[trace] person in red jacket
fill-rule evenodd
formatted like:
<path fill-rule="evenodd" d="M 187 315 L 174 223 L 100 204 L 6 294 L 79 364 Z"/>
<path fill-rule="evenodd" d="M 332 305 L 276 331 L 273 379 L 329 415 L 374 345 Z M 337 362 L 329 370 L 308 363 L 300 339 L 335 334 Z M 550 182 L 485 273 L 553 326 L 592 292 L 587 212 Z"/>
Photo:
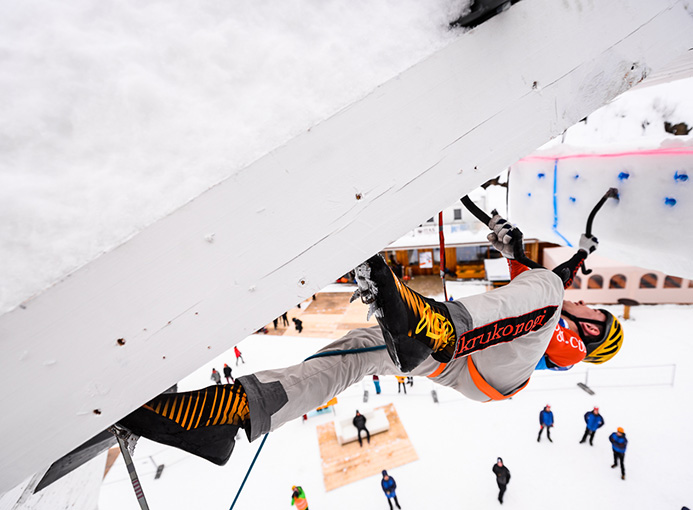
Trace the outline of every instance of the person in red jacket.
<path fill-rule="evenodd" d="M 236 357 L 236 366 L 238 366 L 239 360 L 244 364 L 245 363 L 242 356 L 241 352 L 236 345 L 235 347 L 234 345 L 234 353 Z"/>

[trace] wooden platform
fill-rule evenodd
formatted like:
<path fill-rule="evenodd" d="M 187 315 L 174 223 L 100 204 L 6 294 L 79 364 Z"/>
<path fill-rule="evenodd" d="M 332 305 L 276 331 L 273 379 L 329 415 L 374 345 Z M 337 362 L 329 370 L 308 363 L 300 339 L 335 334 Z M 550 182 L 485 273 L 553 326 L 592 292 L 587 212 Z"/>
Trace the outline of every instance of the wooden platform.
<path fill-rule="evenodd" d="M 325 488 L 329 491 L 373 475 L 380 474 L 383 469 L 391 469 L 418 460 L 418 456 L 392 403 L 378 408 L 384 409 L 390 424 L 389 431 L 372 436 L 369 445 L 365 440 L 362 448 L 356 441 L 342 446 L 338 443 L 333 422 L 318 426 L 317 429 Z"/>
<path fill-rule="evenodd" d="M 337 292 L 333 293 L 318 293 L 315 300 L 308 300 L 302 303 L 302 308 L 293 308 L 287 313 L 290 323 L 289 327 L 283 326 L 280 319 L 276 330 L 271 322 L 266 326 L 269 335 L 288 335 L 298 337 L 306 337 L 335 339 L 339 338 L 352 329 L 362 327 L 368 327 L 378 324 L 373 317 L 370 322 L 366 322 L 368 308 L 359 300 L 349 303 L 351 293 L 345 292 Z M 290 320 L 294 317 L 300 318 L 303 323 L 303 332 L 299 334 Z"/>
<path fill-rule="evenodd" d="M 297 337 L 304 337 L 338 339 L 352 329 L 378 325 L 374 317 L 368 323 L 366 320 L 368 307 L 359 300 L 349 303 L 352 292 L 324 292 L 316 294 L 316 299 L 310 299 L 303 302 L 301 308 L 294 307 L 287 312 L 289 327 L 283 325 L 280 318 L 276 330 L 272 322 L 266 325 L 267 333 L 271 335 L 287 335 Z M 443 289 L 441 279 L 437 276 L 418 276 L 407 283 L 409 287 L 426 296 L 432 296 L 442 293 Z M 299 334 L 291 320 L 294 316 L 303 322 L 303 332 Z"/>
<path fill-rule="evenodd" d="M 113 446 L 108 451 L 105 468 L 104 475 L 104 479 L 108 473 L 113 465 L 120 455 L 120 450 L 119 446 Z"/>

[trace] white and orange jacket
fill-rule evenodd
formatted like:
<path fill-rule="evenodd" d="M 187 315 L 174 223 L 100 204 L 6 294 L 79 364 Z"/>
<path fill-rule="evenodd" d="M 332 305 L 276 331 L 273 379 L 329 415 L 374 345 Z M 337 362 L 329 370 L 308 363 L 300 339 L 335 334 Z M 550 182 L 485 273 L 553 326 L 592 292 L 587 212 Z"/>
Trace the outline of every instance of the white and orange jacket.
<path fill-rule="evenodd" d="M 453 388 L 470 399 L 482 402 L 507 398 L 524 388 L 535 369 L 547 352 L 553 363 L 573 363 L 573 357 L 563 355 L 575 350 L 576 346 L 566 341 L 565 331 L 557 329 L 564 292 L 563 283 L 560 277 L 545 268 L 518 271 L 508 285 L 488 292 L 445 303 L 450 313 L 457 337 L 455 354 L 448 363 L 440 363 L 430 357 L 409 373 L 402 373 L 392 361 L 384 347 L 383 335 L 379 326 L 354 329 L 338 340 L 324 347 L 321 351 L 360 351 L 356 354 L 316 357 L 289 367 L 259 372 L 239 379 L 247 393 L 251 425 L 248 437 L 252 440 L 320 406 L 366 376 L 379 375 L 412 376 L 427 376 L 439 384 Z M 374 349 L 361 353 L 362 348 Z"/>

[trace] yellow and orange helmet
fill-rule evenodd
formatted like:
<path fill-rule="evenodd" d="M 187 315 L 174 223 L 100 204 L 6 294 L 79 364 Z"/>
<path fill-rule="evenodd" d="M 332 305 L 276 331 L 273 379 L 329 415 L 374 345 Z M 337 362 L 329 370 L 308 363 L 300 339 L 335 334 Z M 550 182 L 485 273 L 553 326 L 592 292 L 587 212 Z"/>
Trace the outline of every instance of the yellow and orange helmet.
<path fill-rule="evenodd" d="M 583 361 L 588 363 L 599 364 L 606 362 L 615 356 L 622 346 L 624 337 L 622 325 L 613 314 L 603 309 L 599 310 L 607 317 L 604 323 L 604 332 L 601 338 L 591 341 L 586 341 L 583 337 L 583 341 L 587 350 L 587 354 Z"/>

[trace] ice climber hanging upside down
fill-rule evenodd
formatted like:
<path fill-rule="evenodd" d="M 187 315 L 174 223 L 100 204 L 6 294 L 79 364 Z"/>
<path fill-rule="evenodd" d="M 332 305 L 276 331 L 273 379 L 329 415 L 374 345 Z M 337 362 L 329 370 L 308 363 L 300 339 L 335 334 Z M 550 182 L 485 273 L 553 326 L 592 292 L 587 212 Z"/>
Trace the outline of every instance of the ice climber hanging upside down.
<path fill-rule="evenodd" d="M 611 359 L 621 347 L 623 334 L 620 322 L 609 311 L 592 309 L 579 302 L 563 301 L 564 291 L 589 253 L 596 249 L 597 239 L 583 235 L 577 252 L 571 259 L 552 271 L 541 268 L 531 269 L 514 260 L 522 248 L 520 231 L 496 214 L 491 220 L 489 242 L 509 260 L 512 280 L 508 285 L 485 293 L 450 302 L 439 302 L 425 297 L 408 288 L 393 273 L 380 255 L 374 256 L 356 268 L 357 294 L 376 317 L 379 326 L 353 330 L 319 352 L 346 351 L 374 347 L 372 351 L 316 357 L 290 367 L 264 371 L 238 378 L 235 383 L 175 394 L 162 394 L 122 419 L 118 424 L 133 433 L 193 453 L 219 465 L 225 464 L 232 452 L 237 431 L 241 427 L 251 441 L 320 406 L 362 378 L 376 374 L 425 376 L 442 385 L 453 388 L 472 400 L 482 402 L 508 398 L 523 389 L 535 369 L 566 370 L 580 361 L 599 364 Z"/>

